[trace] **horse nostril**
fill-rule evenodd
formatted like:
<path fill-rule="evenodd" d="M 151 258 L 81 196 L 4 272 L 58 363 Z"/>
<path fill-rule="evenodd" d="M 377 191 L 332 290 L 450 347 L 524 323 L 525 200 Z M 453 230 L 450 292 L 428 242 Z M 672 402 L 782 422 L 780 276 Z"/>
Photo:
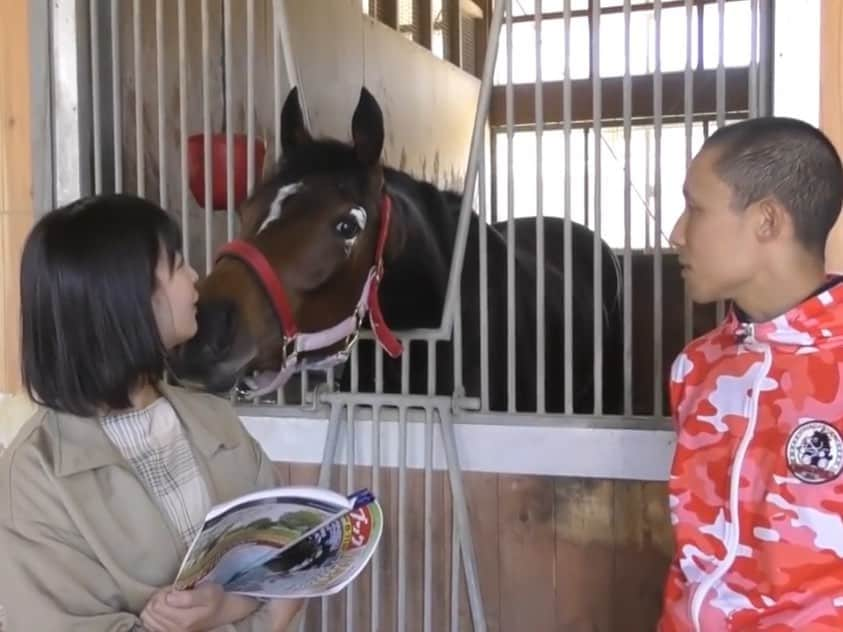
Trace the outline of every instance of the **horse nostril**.
<path fill-rule="evenodd" d="M 198 332 L 197 337 L 210 356 L 217 359 L 226 354 L 231 348 L 233 344 L 236 330 L 237 312 L 236 304 L 231 301 L 213 300 L 215 301 L 200 302 L 197 307 Z"/>

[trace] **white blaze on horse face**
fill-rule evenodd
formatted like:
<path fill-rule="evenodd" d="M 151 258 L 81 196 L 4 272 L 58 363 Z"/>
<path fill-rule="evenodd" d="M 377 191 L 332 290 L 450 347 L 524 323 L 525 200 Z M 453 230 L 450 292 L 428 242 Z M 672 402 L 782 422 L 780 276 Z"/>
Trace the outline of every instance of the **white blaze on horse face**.
<path fill-rule="evenodd" d="M 359 228 L 359 232 L 358 235 L 364 231 L 366 227 L 368 215 L 365 209 L 359 206 L 352 208 L 349 212 L 356 222 Z M 345 253 L 346 257 L 350 256 L 353 247 L 356 241 L 357 237 L 353 237 L 353 238 L 345 240 Z"/>
<path fill-rule="evenodd" d="M 283 186 L 279 189 L 277 194 L 271 205 L 267 216 L 258 229 L 257 233 L 260 233 L 270 223 L 280 218 L 283 204 L 285 199 L 301 190 L 303 186 L 302 182 L 297 182 Z"/>

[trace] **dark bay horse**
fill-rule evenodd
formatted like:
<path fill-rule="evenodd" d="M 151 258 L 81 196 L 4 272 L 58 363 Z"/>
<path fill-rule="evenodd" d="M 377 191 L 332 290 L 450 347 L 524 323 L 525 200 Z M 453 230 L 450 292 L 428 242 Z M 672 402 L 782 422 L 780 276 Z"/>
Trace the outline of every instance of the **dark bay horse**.
<path fill-rule="evenodd" d="M 352 143 L 312 138 L 305 127 L 295 88 L 286 99 L 281 120 L 282 159 L 240 209 L 241 237 L 224 248 L 210 274 L 199 284 L 199 330 L 196 336 L 173 356 L 173 368 L 180 380 L 218 393 L 229 390 L 255 371 L 268 377 L 250 387 L 276 387 L 304 366 L 320 366 L 345 360 L 365 311 L 384 349 L 383 387 L 386 392 L 402 391 L 400 349 L 390 332 L 440 327 L 451 260 L 454 251 L 461 197 L 381 164 L 384 130 L 382 111 L 374 98 L 364 87 L 352 119 Z M 564 376 L 563 295 L 563 220 L 545 218 L 545 338 L 536 345 L 536 219 L 526 217 L 515 221 L 515 363 L 509 367 L 507 355 L 507 259 L 506 224 L 482 225 L 472 213 L 461 279 L 462 364 L 465 395 L 479 397 L 481 388 L 479 231 L 485 231 L 488 256 L 488 303 L 482 306 L 489 319 L 489 398 L 491 410 L 507 410 L 508 372 L 515 369 L 515 409 L 519 411 L 536 411 L 537 353 L 545 355 L 546 410 L 562 412 Z M 572 223 L 572 360 L 575 412 L 590 413 L 593 406 L 594 326 L 603 329 L 603 410 L 617 413 L 622 399 L 621 366 L 622 335 L 621 282 L 618 260 L 606 243 L 601 241 L 603 279 L 600 313 L 594 313 L 593 264 L 594 234 L 582 225 Z M 453 394 L 453 345 L 447 341 L 436 344 L 435 387 L 428 386 L 428 344 L 422 340 L 411 344 L 407 385 L 411 393 Z M 359 341 L 359 390 L 370 393 L 374 388 L 374 341 Z M 339 388 L 349 388 L 349 370 L 343 370 Z"/>

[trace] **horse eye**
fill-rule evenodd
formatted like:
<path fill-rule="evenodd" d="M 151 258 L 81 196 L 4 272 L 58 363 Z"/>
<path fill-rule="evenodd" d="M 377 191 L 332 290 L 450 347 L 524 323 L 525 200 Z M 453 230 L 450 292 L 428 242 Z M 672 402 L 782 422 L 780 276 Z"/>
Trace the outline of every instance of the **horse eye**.
<path fill-rule="evenodd" d="M 348 240 L 352 239 L 359 235 L 361 228 L 356 219 L 351 216 L 346 216 L 337 222 L 335 229 L 336 231 L 343 239 Z"/>

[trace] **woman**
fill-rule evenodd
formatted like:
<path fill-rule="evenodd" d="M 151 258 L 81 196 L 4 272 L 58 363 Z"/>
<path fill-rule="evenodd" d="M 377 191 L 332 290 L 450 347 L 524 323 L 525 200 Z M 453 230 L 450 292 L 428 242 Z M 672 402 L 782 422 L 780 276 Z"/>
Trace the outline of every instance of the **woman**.
<path fill-rule="evenodd" d="M 21 264 L 22 368 L 24 387 L 38 408 L 0 458 L 0 600 L 6 608 L 9 630 L 80 631 L 149 630 L 159 632 L 220 630 L 263 631 L 286 630 L 302 603 L 280 599 L 263 604 L 253 599 L 223 593 L 219 586 L 204 586 L 186 592 L 170 589 L 186 550 L 210 506 L 276 484 L 271 461 L 245 430 L 229 403 L 212 395 L 188 392 L 162 383 L 168 351 L 196 333 L 196 272 L 182 259 L 179 227 L 167 213 L 147 201 L 124 195 L 107 195 L 83 199 L 45 215 L 33 228 L 25 244 Z"/>

